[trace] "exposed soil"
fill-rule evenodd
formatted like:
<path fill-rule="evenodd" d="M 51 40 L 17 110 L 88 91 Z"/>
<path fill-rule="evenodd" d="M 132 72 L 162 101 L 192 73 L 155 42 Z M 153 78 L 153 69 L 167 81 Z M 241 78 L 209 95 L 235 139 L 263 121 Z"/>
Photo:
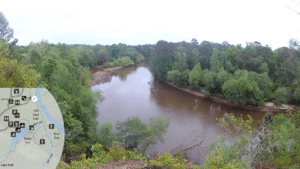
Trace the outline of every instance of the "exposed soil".
<path fill-rule="evenodd" d="M 91 79 L 91 86 L 97 84 L 100 80 L 101 82 L 101 78 L 114 70 L 120 69 L 124 68 L 124 66 L 120 66 L 110 67 L 97 66 L 97 67 L 90 69 L 90 72 L 94 74 L 95 76 L 95 77 Z"/>
<path fill-rule="evenodd" d="M 134 169 L 134 165 L 136 169 L 137 168 L 142 168 L 146 163 L 145 161 L 135 160 L 130 160 L 126 161 L 116 161 L 110 162 L 105 164 L 105 166 L 100 165 L 96 168 L 99 169 Z M 130 168 L 128 167 L 131 166 Z"/>
<path fill-rule="evenodd" d="M 265 106 L 263 107 L 258 107 L 250 105 L 243 106 L 241 105 L 236 105 L 233 103 L 228 103 L 226 99 L 223 98 L 223 96 L 206 96 L 204 95 L 204 91 L 197 91 L 181 87 L 178 86 L 173 83 L 166 80 L 160 80 L 160 81 L 172 86 L 172 87 L 194 95 L 197 96 L 211 100 L 215 101 L 216 102 L 224 104 L 241 109 L 249 110 L 266 111 L 272 111 L 285 112 L 286 110 L 290 110 L 294 113 L 298 112 L 300 110 L 294 105 L 290 105 L 284 104 L 280 107 L 276 106 L 274 103 L 270 102 L 265 103 Z"/>
<path fill-rule="evenodd" d="M 97 169 L 141 169 L 147 162 L 139 160 L 130 160 L 126 161 L 114 161 L 107 163 L 104 165 L 99 165 L 98 164 Z M 147 167 L 143 169 L 167 169 L 169 168 L 161 167 Z M 64 163 L 66 167 L 70 165 L 69 164 L 62 162 Z"/>

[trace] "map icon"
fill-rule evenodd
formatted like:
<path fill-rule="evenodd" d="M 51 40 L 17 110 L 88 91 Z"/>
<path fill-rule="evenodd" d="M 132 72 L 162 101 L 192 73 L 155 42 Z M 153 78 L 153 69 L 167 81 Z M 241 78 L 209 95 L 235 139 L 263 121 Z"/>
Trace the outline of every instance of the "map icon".
<path fill-rule="evenodd" d="M 49 91 L 45 88 L 0 88 L 0 163 L 0 167 L 14 168 L 49 169 L 55 169 L 61 157 L 63 149 L 65 137 L 65 132 L 63 118 L 59 107 L 56 101 Z"/>

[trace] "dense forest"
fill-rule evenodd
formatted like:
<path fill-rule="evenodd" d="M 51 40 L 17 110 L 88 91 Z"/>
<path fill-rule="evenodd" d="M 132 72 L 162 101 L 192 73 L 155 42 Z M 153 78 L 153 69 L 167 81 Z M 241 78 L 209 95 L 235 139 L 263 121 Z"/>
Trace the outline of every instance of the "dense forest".
<path fill-rule="evenodd" d="M 177 85 L 186 87 L 197 90 L 204 90 L 206 96 L 217 95 L 225 98 L 229 102 L 234 102 L 235 104 L 248 105 L 263 106 L 266 101 L 271 101 L 278 105 L 283 104 L 292 104 L 300 106 L 300 48 L 297 40 L 291 38 L 289 48 L 285 47 L 279 48 L 273 51 L 269 46 L 262 46 L 259 42 L 249 43 L 244 48 L 240 45 L 235 46 L 229 44 L 225 41 L 221 44 L 204 41 L 199 44 L 196 39 L 192 39 L 191 43 L 184 42 L 176 43 L 167 42 L 162 40 L 156 44 L 151 62 L 152 69 L 159 79 L 166 79 Z"/>
<path fill-rule="evenodd" d="M 156 45 L 144 45 L 132 46 L 121 43 L 110 45 L 57 44 L 52 44 L 45 40 L 25 46 L 17 46 L 18 40 L 13 37 L 13 29 L 8 27 L 8 22 L 1 11 L 0 16 L 1 25 L 0 36 L 0 88 L 17 88 L 44 87 L 48 89 L 56 100 L 62 113 L 65 130 L 65 143 L 61 160 L 57 168 L 93 168 L 111 161 L 136 159 L 148 162 L 147 166 L 161 166 L 171 168 L 250 168 L 258 165 L 267 164 L 280 168 L 299 168 L 300 158 L 300 112 L 295 114 L 289 113 L 277 115 L 273 117 L 268 115 L 255 133 L 251 127 L 252 119 L 249 115 L 247 120 L 226 113 L 226 118 L 218 119 L 220 125 L 237 140 L 231 145 L 225 145 L 226 137 L 217 137 L 216 141 L 212 142 L 206 161 L 201 167 L 193 165 L 182 157 L 182 151 L 173 157 L 169 151 L 152 158 L 144 156 L 145 151 L 157 141 L 164 141 L 163 134 L 167 132 L 170 121 L 168 118 L 156 117 L 151 118 L 149 124 L 144 123 L 137 117 L 132 117 L 114 126 L 110 121 L 99 125 L 96 119 L 99 114 L 95 103 L 104 99 L 100 91 L 92 92 L 90 86 L 92 75 L 89 70 L 97 65 L 110 66 L 120 65 L 128 66 L 145 59 L 150 59 L 151 68 L 157 78 L 166 79 L 177 85 L 187 87 L 196 90 L 205 90 L 205 95 L 222 95 L 229 101 L 244 105 L 249 104 L 263 106 L 266 101 L 272 101 L 278 104 L 286 103 L 300 105 L 300 57 L 299 46 L 296 40 L 292 39 L 289 48 L 285 47 L 272 51 L 270 47 L 264 47 L 258 42 L 250 43 L 244 48 L 240 45 L 234 46 L 225 42 L 221 44 L 204 41 L 200 45 L 196 39 L 192 39 L 191 43 L 184 42 L 176 43 L 169 43 L 165 41 L 158 41 Z M 62 161 L 69 163 L 69 167 L 65 166 Z M 118 132 L 113 132 L 114 128 Z"/>

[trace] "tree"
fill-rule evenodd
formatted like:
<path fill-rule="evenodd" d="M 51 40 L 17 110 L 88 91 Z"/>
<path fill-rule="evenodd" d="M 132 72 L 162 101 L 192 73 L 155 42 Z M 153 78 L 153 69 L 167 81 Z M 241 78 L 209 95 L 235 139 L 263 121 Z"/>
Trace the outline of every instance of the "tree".
<path fill-rule="evenodd" d="M 183 71 L 181 75 L 182 84 L 184 87 L 188 87 L 189 83 L 189 75 L 190 71 L 191 70 L 187 69 Z"/>
<path fill-rule="evenodd" d="M 211 93 L 215 93 L 214 88 L 215 90 L 216 85 L 215 87 L 215 83 L 217 76 L 216 72 L 208 71 L 207 69 L 203 71 L 203 79 L 202 81 L 205 87 L 205 92 L 207 92 L 203 94 L 210 95 Z"/>
<path fill-rule="evenodd" d="M 171 70 L 173 71 L 169 71 L 167 76 L 167 80 L 171 81 L 175 84 L 179 86 L 183 85 L 182 84 L 181 74 L 179 70 Z"/>
<path fill-rule="evenodd" d="M 97 52 L 96 56 L 98 60 L 98 64 L 100 64 L 100 65 L 109 60 L 109 54 L 104 50 Z"/>
<path fill-rule="evenodd" d="M 256 46 L 257 54 L 257 56 L 259 56 L 263 58 L 262 62 L 264 63 L 265 62 L 269 62 L 272 56 L 272 50 L 270 48 L 261 46 Z"/>
<path fill-rule="evenodd" d="M 12 38 L 13 40 L 14 33 L 13 29 L 9 27 L 9 23 L 2 12 L 0 12 L 0 40 L 2 39 L 6 41 L 8 44 Z M 14 39 L 12 43 L 12 44 L 16 44 L 18 41 L 18 39 Z"/>
<path fill-rule="evenodd" d="M 276 168 L 298 168 L 297 163 L 298 165 L 300 161 L 299 140 L 300 142 L 299 133 L 299 118 L 300 112 L 293 114 L 289 112 L 285 114 L 282 113 L 276 114 L 273 118 L 270 114 L 265 116 L 263 124 L 258 130 L 255 134 L 251 143 L 251 150 L 252 150 L 250 155 L 253 167 L 259 164 L 269 163 L 274 164 Z"/>
<path fill-rule="evenodd" d="M 268 65 L 265 61 L 260 68 L 260 72 L 262 73 L 267 72 L 265 73 L 269 74 L 269 70 Z"/>
<path fill-rule="evenodd" d="M 81 70 L 79 73 L 78 78 L 78 80 L 82 86 L 85 86 L 90 87 L 91 79 L 93 75 L 94 74 L 90 73 L 89 68 L 87 67 L 80 66 Z"/>
<path fill-rule="evenodd" d="M 279 89 L 275 90 L 274 95 L 275 98 L 274 103 L 278 105 L 279 105 L 283 104 L 287 102 L 287 92 L 286 88 L 282 87 L 284 88 L 277 88 Z"/>
<path fill-rule="evenodd" d="M 200 62 L 200 58 L 199 53 L 197 49 L 193 49 L 192 52 L 192 64 L 191 65 L 193 69 L 195 65 Z"/>
<path fill-rule="evenodd" d="M 202 79 L 202 70 L 200 64 L 201 63 L 197 63 L 189 74 L 189 82 L 191 86 L 191 88 L 197 89 L 199 84 L 201 83 Z"/>
<path fill-rule="evenodd" d="M 145 60 L 144 56 L 140 54 L 139 56 L 138 54 L 137 61 L 140 62 L 142 61 Z"/>
<path fill-rule="evenodd" d="M 249 52 L 245 51 L 241 51 L 240 53 L 239 51 L 238 57 L 237 55 L 236 60 L 242 64 L 242 69 L 243 71 L 246 67 L 247 62 L 248 63 L 251 58 L 251 54 Z"/>
<path fill-rule="evenodd" d="M 169 125 L 170 119 L 168 118 L 164 118 L 160 117 L 152 118 L 150 120 L 150 124 L 149 126 L 143 122 L 137 117 L 129 117 L 126 121 L 117 123 L 116 128 L 119 131 L 118 136 L 121 142 L 125 143 L 126 147 L 130 149 L 139 148 L 139 152 L 140 152 L 144 153 L 151 144 L 155 143 L 158 139 L 163 142 L 164 140 L 162 135 L 166 132 Z"/>
<path fill-rule="evenodd" d="M 211 67 L 211 71 L 213 71 L 217 73 L 219 72 L 219 70 L 221 67 L 222 66 L 220 61 L 220 57 L 219 54 L 220 56 L 220 52 L 219 50 L 215 48 L 213 51 L 213 56 L 212 54 L 210 63 Z"/>
<path fill-rule="evenodd" d="M 171 71 L 171 61 L 170 57 L 166 57 L 159 55 L 155 55 L 151 58 L 150 62 L 150 66 L 152 71 L 154 71 L 154 74 L 157 75 L 158 78 L 167 78 L 167 74 L 170 69 Z"/>
<path fill-rule="evenodd" d="M 126 121 L 122 122 L 118 122 L 116 126 L 116 129 L 119 131 L 118 136 L 121 142 L 125 143 L 126 146 L 131 149 L 137 148 L 140 143 L 144 141 L 144 139 L 150 135 L 149 130 L 148 132 L 147 124 L 143 123 L 138 117 L 129 117 Z"/>
<path fill-rule="evenodd" d="M 165 134 L 166 133 L 169 126 L 170 120 L 170 118 L 165 118 L 158 116 L 156 117 L 151 117 L 150 120 L 150 125 L 148 126 L 150 134 L 150 135 L 147 140 L 145 140 L 143 147 L 143 148 L 142 152 L 145 153 L 145 152 L 149 147 L 151 144 L 155 144 L 158 140 L 162 143 L 164 143 L 164 139 L 163 134 Z"/>
<path fill-rule="evenodd" d="M 238 136 L 232 145 L 225 144 L 226 138 L 219 136 L 216 138 L 216 142 L 212 142 L 210 145 L 210 153 L 207 157 L 206 161 L 203 165 L 207 168 L 211 167 L 225 168 L 225 166 L 231 168 L 255 168 L 260 164 L 275 165 L 276 168 L 299 168 L 300 156 L 300 135 L 299 131 L 300 123 L 300 112 L 292 114 L 290 111 L 284 114 L 282 113 L 276 114 L 273 118 L 271 114 L 267 114 L 264 119 L 261 127 L 258 122 L 257 131 L 253 131 L 252 118 L 248 114 L 249 120 L 244 120 L 244 117 L 236 117 L 232 114 L 225 113 L 225 117 L 217 120 L 219 125 L 233 136 Z M 230 165 L 238 165 L 238 167 L 227 166 Z"/>
<path fill-rule="evenodd" d="M 177 48 L 175 52 L 174 51 L 175 59 L 174 65 L 172 69 L 173 70 L 180 70 L 178 71 L 182 72 L 186 69 L 187 69 L 186 55 L 185 50 L 182 46 L 178 48 Z"/>
<path fill-rule="evenodd" d="M 297 39 L 293 38 L 291 38 L 289 42 L 289 48 L 292 49 L 296 50 L 300 50 L 300 43 Z"/>
<path fill-rule="evenodd" d="M 262 46 L 260 42 L 256 41 L 254 41 L 254 45 L 257 46 Z"/>
<path fill-rule="evenodd" d="M 235 104 L 240 104 L 244 105 L 249 101 L 254 100 L 260 105 L 258 106 L 262 106 L 264 102 L 263 96 L 263 92 L 259 89 L 257 82 L 249 80 L 248 71 L 236 71 L 235 75 L 235 79 L 231 79 L 224 83 L 222 87 L 222 91 L 226 97 L 227 101 L 227 102 L 231 102 L 233 98 L 235 100 Z"/>
<path fill-rule="evenodd" d="M 200 54 L 200 56 L 204 56 L 208 57 L 212 56 L 213 49 L 213 45 L 212 45 L 213 43 L 207 41 L 203 41 L 203 43 L 202 41 L 198 48 L 198 50 Z M 204 69 L 205 69 L 203 66 L 201 67 Z"/>
<path fill-rule="evenodd" d="M 100 127 L 100 140 L 101 140 L 103 145 L 108 148 L 109 147 L 111 147 L 113 142 L 116 138 L 116 133 L 115 133 L 112 131 L 114 127 L 114 125 L 110 122 L 107 122 L 103 123 Z"/>
<path fill-rule="evenodd" d="M 286 5 L 285 4 L 286 7 L 295 12 L 299 15 L 300 15 L 300 12 L 295 10 L 296 9 L 293 9 L 290 7 Z M 298 6 L 299 4 L 299 0 L 297 4 Z M 294 0 L 292 0 L 292 1 L 293 1 Z M 297 1 L 296 0 L 296 2 L 297 2 Z"/>
<path fill-rule="evenodd" d="M 282 84 L 284 84 L 286 86 L 290 86 L 295 78 L 298 76 L 299 76 L 299 72 L 297 70 L 298 66 L 296 61 L 291 57 L 288 57 L 281 65 L 283 70 L 282 79 Z"/>
<path fill-rule="evenodd" d="M 230 114 L 226 113 L 225 114 L 226 119 L 224 118 L 217 118 L 218 124 L 219 125 L 224 128 L 227 132 L 234 136 L 241 133 L 241 132 L 244 134 L 249 134 L 251 137 L 253 134 L 253 132 L 251 127 L 253 120 L 251 116 L 249 115 L 246 116 L 250 119 L 245 121 L 242 116 L 242 115 L 239 117 L 238 118 L 236 117 L 231 113 Z"/>
<path fill-rule="evenodd" d="M 295 88 L 293 94 L 293 98 L 296 103 L 296 104 L 300 106 L 300 87 L 296 87 L 298 88 Z"/>
<path fill-rule="evenodd" d="M 149 58 L 151 57 L 151 54 L 154 49 L 154 47 L 153 49 L 154 45 L 147 44 L 145 45 L 139 45 L 134 47 L 136 51 L 144 56 L 144 57 Z"/>
<path fill-rule="evenodd" d="M 53 58 L 49 56 L 45 56 L 43 59 L 45 60 L 42 63 L 43 69 L 44 67 L 44 73 L 43 71 L 44 75 L 43 75 L 44 77 L 46 82 L 49 83 L 51 75 L 57 70 L 58 62 L 55 58 L 54 60 Z"/>
<path fill-rule="evenodd" d="M 195 45 L 199 45 L 199 43 L 197 39 L 193 38 L 191 41 L 191 43 Z"/>
<path fill-rule="evenodd" d="M 225 60 L 225 66 L 224 68 L 229 72 L 233 74 L 236 69 L 237 71 L 238 67 L 238 63 L 236 59 L 234 58 L 236 58 L 238 54 L 238 49 L 236 47 L 232 47 L 230 46 L 228 47 L 227 47 L 223 53 Z"/>
<path fill-rule="evenodd" d="M 127 66 L 132 65 L 135 63 L 127 56 L 121 58 L 120 63 L 122 66 Z"/>
<path fill-rule="evenodd" d="M 0 42 L 0 87 L 5 88 L 12 88 L 16 87 L 21 88 L 39 87 L 43 87 L 41 82 L 39 84 L 40 78 L 40 74 L 36 73 L 37 72 L 33 69 L 31 64 L 26 64 L 25 66 L 24 62 L 19 62 L 15 59 L 11 60 L 5 57 L 9 55 L 9 51 L 8 44 L 4 42 Z"/>
<path fill-rule="evenodd" d="M 248 157 L 249 153 L 248 149 L 249 141 L 246 135 L 248 133 L 251 137 L 253 132 L 251 126 L 252 122 L 253 122 L 252 118 L 248 114 L 249 120 L 243 120 L 242 116 L 237 119 L 233 114 L 229 114 L 225 113 L 226 118 L 216 119 L 220 122 L 217 124 L 222 127 L 233 136 L 242 133 L 242 136 L 238 136 L 233 144 L 229 146 L 225 144 L 226 138 L 219 136 L 216 138 L 216 142 L 212 142 L 210 145 L 210 154 L 206 156 L 206 161 L 204 164 L 205 168 L 250 168 L 249 162 L 243 161 L 243 157 Z"/>
<path fill-rule="evenodd" d="M 232 79 L 232 75 L 226 71 L 225 71 L 223 67 L 221 67 L 221 68 L 217 75 L 216 82 L 216 89 L 218 93 L 222 93 L 222 87 L 226 81 L 227 82 L 231 77 Z"/>

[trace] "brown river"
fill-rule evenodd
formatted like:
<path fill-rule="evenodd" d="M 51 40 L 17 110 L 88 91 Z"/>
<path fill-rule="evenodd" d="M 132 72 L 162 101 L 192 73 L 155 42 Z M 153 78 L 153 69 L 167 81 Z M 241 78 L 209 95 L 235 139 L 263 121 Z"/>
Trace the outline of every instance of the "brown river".
<path fill-rule="evenodd" d="M 266 112 L 242 110 L 202 98 L 186 93 L 164 83 L 155 81 L 149 67 L 148 63 L 143 62 L 138 64 L 115 71 L 103 78 L 101 83 L 96 85 L 92 86 L 92 90 L 101 90 L 105 98 L 103 102 L 98 102 L 97 106 L 99 114 L 97 120 L 100 124 L 109 121 L 116 125 L 118 121 L 124 121 L 131 116 L 137 116 L 143 121 L 149 123 L 149 118 L 155 116 L 168 117 L 171 119 L 168 131 L 165 135 L 165 143 L 157 142 L 147 153 L 152 155 L 155 153 L 162 153 L 170 150 L 172 154 L 176 154 L 179 150 L 184 152 L 184 157 L 196 164 L 203 164 L 209 149 L 209 144 L 217 135 L 223 135 L 228 137 L 227 143 L 234 141 L 225 130 L 216 124 L 216 118 L 223 118 L 225 113 L 232 113 L 239 116 L 243 115 L 247 120 L 246 115 L 251 115 L 253 119 L 253 128 L 257 121 L 261 121 L 266 113 L 273 113 L 271 112 Z"/>

